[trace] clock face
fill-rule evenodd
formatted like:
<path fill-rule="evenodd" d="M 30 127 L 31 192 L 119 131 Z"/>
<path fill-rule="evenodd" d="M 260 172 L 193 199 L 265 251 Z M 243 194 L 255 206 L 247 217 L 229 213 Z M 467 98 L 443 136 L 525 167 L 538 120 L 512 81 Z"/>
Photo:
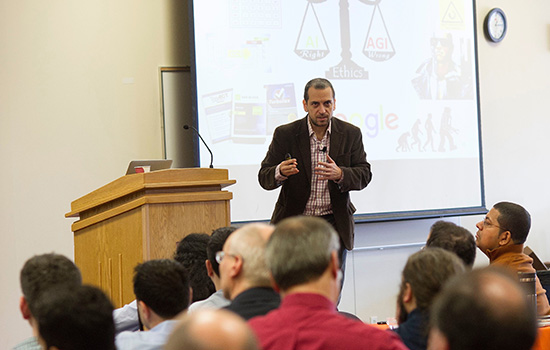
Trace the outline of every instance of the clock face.
<path fill-rule="evenodd" d="M 486 29 L 489 39 L 495 42 L 500 42 L 504 37 L 506 33 L 507 24 L 506 22 L 506 18 L 502 10 L 496 8 L 491 10 L 487 16 L 486 21 Z"/>

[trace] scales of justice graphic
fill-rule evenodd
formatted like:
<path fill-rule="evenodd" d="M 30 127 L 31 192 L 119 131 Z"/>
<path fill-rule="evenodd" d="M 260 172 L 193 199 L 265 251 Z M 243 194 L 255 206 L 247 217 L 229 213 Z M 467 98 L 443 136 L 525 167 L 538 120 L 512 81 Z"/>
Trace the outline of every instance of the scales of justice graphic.
<path fill-rule="evenodd" d="M 312 61 L 320 60 L 328 56 L 331 52 L 315 9 L 316 4 L 320 4 L 329 0 L 306 0 L 307 4 L 296 43 L 294 52 L 302 59 Z M 340 37 L 341 45 L 341 62 L 335 66 L 329 68 L 326 72 L 326 77 L 330 79 L 369 79 L 369 72 L 352 60 L 351 46 L 349 0 L 339 0 Z M 358 0 L 365 4 L 374 6 L 362 52 L 369 59 L 379 62 L 388 60 L 396 54 L 379 5 L 382 0 Z"/>

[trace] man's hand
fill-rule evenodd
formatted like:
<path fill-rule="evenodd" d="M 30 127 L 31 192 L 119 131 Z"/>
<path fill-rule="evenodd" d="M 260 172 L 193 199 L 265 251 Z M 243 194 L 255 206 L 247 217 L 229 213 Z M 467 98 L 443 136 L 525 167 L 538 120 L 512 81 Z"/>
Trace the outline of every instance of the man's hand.
<path fill-rule="evenodd" d="M 284 161 L 280 163 L 279 170 L 281 174 L 282 175 L 286 177 L 296 174 L 300 171 L 297 167 L 297 161 L 294 157 L 293 159 L 289 159 Z"/>
<path fill-rule="evenodd" d="M 319 177 L 320 180 L 332 180 L 337 182 L 341 179 L 342 175 L 342 171 L 331 158 L 327 155 L 327 162 L 318 162 L 319 166 L 315 168 L 315 172 Z"/>

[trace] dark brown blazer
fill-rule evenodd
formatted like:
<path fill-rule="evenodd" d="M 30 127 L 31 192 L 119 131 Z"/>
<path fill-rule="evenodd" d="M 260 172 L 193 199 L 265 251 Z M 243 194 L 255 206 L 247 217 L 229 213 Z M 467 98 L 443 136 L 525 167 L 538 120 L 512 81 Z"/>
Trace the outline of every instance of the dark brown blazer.
<path fill-rule="evenodd" d="M 273 139 L 258 174 L 259 183 L 265 190 L 273 190 L 279 186 L 275 179 L 275 168 L 284 160 L 287 153 L 297 160 L 299 173 L 291 176 L 282 183 L 282 188 L 270 222 L 274 224 L 287 217 L 303 214 L 305 207 L 310 195 L 312 173 L 310 143 L 306 117 L 304 118 L 278 127 L 274 132 Z M 354 237 L 354 226 L 353 215 L 355 208 L 351 202 L 349 196 L 349 190 L 360 190 L 366 187 L 370 181 L 372 176 L 370 164 L 367 162 L 360 129 L 353 125 L 333 117 L 331 121 L 331 127 L 329 155 L 342 170 L 344 175 L 343 182 L 339 185 L 330 180 L 328 185 L 336 228 L 345 246 L 349 250 L 353 249 Z"/>

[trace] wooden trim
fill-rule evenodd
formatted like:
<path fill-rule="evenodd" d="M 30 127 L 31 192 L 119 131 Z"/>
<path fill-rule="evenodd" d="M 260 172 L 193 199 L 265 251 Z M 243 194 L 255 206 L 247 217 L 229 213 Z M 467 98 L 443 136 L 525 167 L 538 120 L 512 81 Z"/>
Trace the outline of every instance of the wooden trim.
<path fill-rule="evenodd" d="M 194 192 L 170 194 L 156 194 L 145 196 L 103 212 L 87 219 L 76 221 L 72 226 L 72 231 L 76 233 L 78 231 L 94 224 L 98 223 L 147 204 L 179 203 L 192 202 L 217 201 L 232 200 L 232 193 L 227 191 L 216 191 L 214 192 Z"/>
<path fill-rule="evenodd" d="M 142 247 L 143 251 L 142 252 L 142 256 L 145 261 L 150 259 L 151 251 L 150 249 L 151 245 L 150 223 L 149 218 L 150 214 L 149 213 L 149 205 L 145 205 L 141 207 L 142 225 L 142 240 L 143 244 Z"/>
<path fill-rule="evenodd" d="M 122 284 L 123 278 L 122 259 L 122 254 L 119 253 L 118 256 L 118 271 L 119 281 L 118 288 L 119 292 L 118 301 L 118 305 L 122 305 L 123 303 L 123 282 Z"/>
<path fill-rule="evenodd" d="M 228 180 L 228 169 L 188 168 L 185 169 L 171 169 L 147 173 L 127 175 L 120 178 L 76 200 L 71 203 L 71 211 L 65 214 L 65 217 L 77 217 L 83 212 L 97 207 L 143 190 L 160 189 L 178 189 L 182 191 L 199 190 L 202 188 L 215 186 L 219 190 L 237 182 L 234 180 Z"/>

